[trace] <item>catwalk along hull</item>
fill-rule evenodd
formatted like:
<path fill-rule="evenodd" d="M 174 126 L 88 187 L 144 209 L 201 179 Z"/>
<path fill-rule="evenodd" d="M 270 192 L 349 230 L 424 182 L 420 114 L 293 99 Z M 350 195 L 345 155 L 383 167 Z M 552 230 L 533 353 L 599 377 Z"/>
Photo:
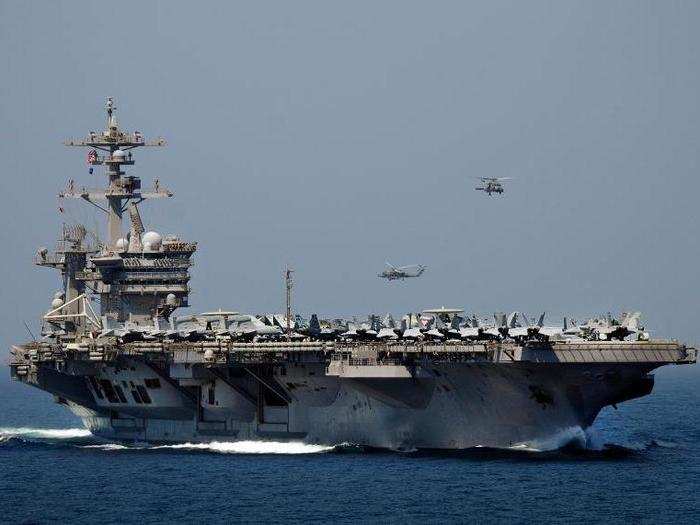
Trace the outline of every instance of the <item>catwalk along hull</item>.
<path fill-rule="evenodd" d="M 169 375 L 139 360 L 123 358 L 113 365 L 87 365 L 64 372 L 39 368 L 35 385 L 51 392 L 83 419 L 85 426 L 96 435 L 110 440 L 177 443 L 261 439 L 334 445 L 344 443 L 395 449 L 425 448 L 458 449 L 480 446 L 505 447 L 546 439 L 572 427 L 588 428 L 603 407 L 650 393 L 654 378 L 647 373 L 656 366 L 649 363 L 632 364 L 438 363 L 412 369 L 410 375 L 396 370 L 381 371 L 382 377 L 369 377 L 373 373 L 361 373 L 364 377 L 340 377 L 327 375 L 326 363 L 291 363 L 281 366 L 211 367 L 173 366 Z"/>

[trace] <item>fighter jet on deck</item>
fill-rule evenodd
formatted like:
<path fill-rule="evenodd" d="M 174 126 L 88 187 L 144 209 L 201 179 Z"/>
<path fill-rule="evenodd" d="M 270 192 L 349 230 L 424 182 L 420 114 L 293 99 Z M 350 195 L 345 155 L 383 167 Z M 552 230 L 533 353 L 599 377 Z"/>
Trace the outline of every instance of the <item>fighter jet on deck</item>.
<path fill-rule="evenodd" d="M 406 278 L 412 278 L 421 276 L 423 274 L 427 267 L 423 265 L 411 265 L 396 267 L 387 261 L 386 263 L 387 269 L 377 276 L 389 280 L 402 280 Z"/>
<path fill-rule="evenodd" d="M 623 340 L 628 336 L 632 334 L 644 334 L 644 328 L 639 326 L 639 322 L 641 318 L 641 312 L 637 312 L 629 313 L 623 312 L 619 320 L 615 319 L 608 313 L 606 317 L 592 319 L 580 327 L 582 331 L 593 334 L 596 339 L 605 340 Z"/>

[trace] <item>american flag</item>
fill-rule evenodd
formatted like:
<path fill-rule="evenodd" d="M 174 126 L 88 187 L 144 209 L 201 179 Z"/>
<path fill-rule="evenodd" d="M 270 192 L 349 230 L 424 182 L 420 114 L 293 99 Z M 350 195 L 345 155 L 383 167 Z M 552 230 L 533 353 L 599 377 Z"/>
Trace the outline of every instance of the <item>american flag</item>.
<path fill-rule="evenodd" d="M 90 164 L 95 164 L 97 161 L 97 154 L 96 150 L 93 149 L 88 152 L 87 159 L 87 163 Z"/>

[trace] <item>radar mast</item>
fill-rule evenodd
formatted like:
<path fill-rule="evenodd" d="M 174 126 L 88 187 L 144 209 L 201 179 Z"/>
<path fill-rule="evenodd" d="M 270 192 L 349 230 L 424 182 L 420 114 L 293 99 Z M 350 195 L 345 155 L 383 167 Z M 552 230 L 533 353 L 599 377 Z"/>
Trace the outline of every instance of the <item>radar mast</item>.
<path fill-rule="evenodd" d="M 67 188 L 58 196 L 69 198 L 81 198 L 107 213 L 108 247 L 113 249 L 122 235 L 122 217 L 130 202 L 137 204 L 147 199 L 169 197 L 173 195 L 169 190 L 160 187 L 159 182 L 156 178 L 152 190 L 142 191 L 140 177 L 127 176 L 121 167 L 135 164 L 130 150 L 140 147 L 162 147 L 167 143 L 162 138 L 146 141 L 140 131 L 125 132 L 120 129 L 116 117 L 116 106 L 113 98 L 108 96 L 105 108 L 107 113 L 107 125 L 105 130 L 99 133 L 92 130 L 84 140 L 67 140 L 64 145 L 71 146 L 92 148 L 87 157 L 90 166 L 105 165 L 108 185 L 105 189 L 77 189 L 73 180 L 69 180 Z M 106 201 L 106 208 L 97 202 Z M 105 152 L 101 156 L 98 151 Z"/>

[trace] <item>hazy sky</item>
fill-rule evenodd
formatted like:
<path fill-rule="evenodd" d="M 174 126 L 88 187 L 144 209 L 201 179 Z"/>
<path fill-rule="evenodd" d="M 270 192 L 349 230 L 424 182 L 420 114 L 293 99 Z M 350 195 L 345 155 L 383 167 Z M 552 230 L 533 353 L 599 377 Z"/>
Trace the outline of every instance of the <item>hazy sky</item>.
<path fill-rule="evenodd" d="M 433 306 L 459 306 L 485 314 L 498 310 L 548 311 L 557 324 L 563 312 L 578 316 L 631 308 L 643 310 L 647 325 L 657 334 L 700 343 L 698 204 L 700 189 L 700 2 L 587 1 L 439 2 L 32 2 L 0 0 L 0 143 L 2 206 L 1 306 L 3 355 L 10 343 L 27 339 L 22 319 L 35 326 L 60 284 L 56 273 L 30 264 L 36 248 L 53 244 L 61 222 L 56 195 L 70 177 L 85 186 L 103 185 L 102 171 L 88 175 L 84 150 L 62 147 L 61 140 L 104 127 L 104 97 L 115 96 L 121 125 L 169 140 L 166 149 L 137 151 L 134 170 L 148 187 L 155 177 L 175 192 L 175 198 L 141 206 L 146 227 L 200 242 L 193 270 L 192 313 L 219 307 L 258 312 L 283 309 L 282 269 L 287 261 L 296 268 L 295 300 L 300 311 L 327 314 L 401 313 Z M 424 263 L 429 269 L 421 279 L 388 283 L 376 278 L 387 259 L 395 264 Z M 513 176 L 506 195 L 490 197 L 473 189 L 478 176 Z M 69 202 L 64 217 L 92 225 L 104 219 L 85 204 Z"/>

